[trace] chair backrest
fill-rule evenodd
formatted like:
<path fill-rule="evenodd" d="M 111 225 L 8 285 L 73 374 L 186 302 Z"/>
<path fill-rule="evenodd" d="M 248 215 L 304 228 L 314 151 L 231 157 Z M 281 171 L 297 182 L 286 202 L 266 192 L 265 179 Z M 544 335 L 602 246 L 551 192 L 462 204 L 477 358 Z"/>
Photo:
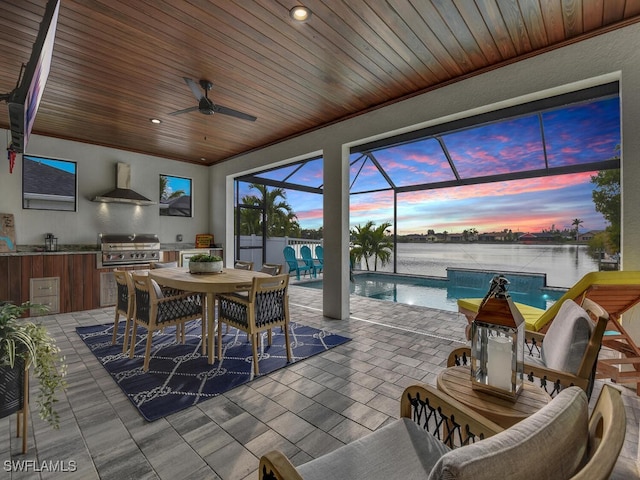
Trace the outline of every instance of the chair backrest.
<path fill-rule="evenodd" d="M 148 324 L 150 319 L 150 313 L 152 298 L 150 297 L 156 297 L 155 293 L 152 293 L 150 286 L 150 280 L 148 275 L 141 275 L 134 273 L 131 275 L 135 296 L 135 311 L 134 315 L 135 319 Z"/>
<path fill-rule="evenodd" d="M 239 260 L 235 262 L 234 267 L 236 269 L 249 270 L 253 270 L 254 262 L 251 262 Z"/>
<path fill-rule="evenodd" d="M 313 257 L 312 256 L 310 247 L 306 245 L 305 245 L 301 247 L 300 251 L 301 255 L 304 260 L 312 260 Z"/>
<path fill-rule="evenodd" d="M 263 273 L 267 273 L 273 276 L 278 275 L 281 273 L 282 269 L 282 265 L 280 264 L 270 264 L 264 263 L 260 271 L 261 272 Z"/>
<path fill-rule="evenodd" d="M 533 326 L 534 331 L 539 331 L 555 318 L 564 300 L 571 299 L 580 305 L 586 297 L 591 299 L 606 309 L 612 319 L 618 319 L 622 314 L 640 301 L 640 271 L 599 271 L 588 273 L 574 285 L 557 301 L 536 320 Z"/>
<path fill-rule="evenodd" d="M 275 322 L 288 321 L 289 316 L 288 305 L 288 294 L 289 274 L 282 274 L 270 277 L 254 277 L 252 283 L 252 287 L 249 293 L 249 300 L 254 306 L 256 325 L 261 326 Z"/>
<path fill-rule="evenodd" d="M 573 476 L 571 480 L 599 480 L 609 479 L 624 443 L 626 428 L 626 415 L 625 408 L 620 391 L 608 384 L 604 384 L 590 417 L 589 426 L 589 446 L 588 455 L 582 468 Z"/>
<path fill-rule="evenodd" d="M 117 286 L 117 301 L 116 306 L 117 310 L 125 314 L 134 313 L 129 311 L 133 306 L 134 296 L 134 292 L 131 274 L 127 271 L 119 270 L 115 269 L 113 272 Z"/>
<path fill-rule="evenodd" d="M 151 269 L 162 268 L 173 268 L 178 267 L 178 263 L 179 262 L 176 261 L 172 262 L 154 262 L 150 263 L 150 267 Z"/>
<path fill-rule="evenodd" d="M 290 246 L 286 246 L 283 250 L 284 257 L 288 264 L 290 269 L 296 269 L 298 266 L 297 258 L 296 257 L 295 250 Z"/>
<path fill-rule="evenodd" d="M 323 246 L 321 245 L 317 245 L 315 248 L 315 250 L 316 258 L 323 262 Z"/>

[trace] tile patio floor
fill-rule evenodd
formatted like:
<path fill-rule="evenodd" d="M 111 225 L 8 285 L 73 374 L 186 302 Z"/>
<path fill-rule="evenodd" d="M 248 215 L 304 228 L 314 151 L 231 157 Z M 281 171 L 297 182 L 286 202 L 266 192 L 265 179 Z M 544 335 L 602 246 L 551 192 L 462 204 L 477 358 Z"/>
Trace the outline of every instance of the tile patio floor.
<path fill-rule="evenodd" d="M 362 436 L 398 417 L 400 395 L 404 387 L 415 382 L 434 384 L 438 372 L 445 367 L 447 352 L 463 343 L 466 320 L 460 314 L 351 296 L 351 320 L 340 321 L 323 318 L 321 291 L 294 286 L 289 289 L 292 320 L 349 336 L 354 340 L 329 351 L 268 375 L 183 411 L 151 423 L 144 420 L 75 332 L 75 326 L 113 322 L 113 308 L 47 316 L 44 321 L 54 335 L 67 358 L 69 388 L 56 407 L 62 418 L 60 431 L 51 430 L 32 408 L 28 454 L 21 456 L 21 442 L 15 435 L 15 415 L 0 420 L 0 459 L 3 479 L 162 479 L 257 479 L 258 458 L 265 452 L 275 448 L 284 451 L 295 464 L 301 464 Z M 640 400 L 630 389 L 624 388 L 623 396 L 628 420 L 626 440 L 612 479 L 639 478 L 636 466 L 640 413 Z M 64 473 L 33 472 L 33 463 L 29 472 L 8 472 L 9 461 L 29 460 L 40 466 L 57 462 L 66 469 L 74 461 L 77 471 Z M 592 398 L 594 404 L 602 384 L 598 380 Z"/>

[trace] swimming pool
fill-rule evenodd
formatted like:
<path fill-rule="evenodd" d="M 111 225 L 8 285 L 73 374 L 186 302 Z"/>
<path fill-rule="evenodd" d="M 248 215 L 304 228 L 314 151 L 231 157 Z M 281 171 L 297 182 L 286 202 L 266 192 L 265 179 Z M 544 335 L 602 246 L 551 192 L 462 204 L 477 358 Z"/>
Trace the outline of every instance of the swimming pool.
<path fill-rule="evenodd" d="M 483 297 L 487 293 L 487 289 L 461 287 L 445 278 L 424 277 L 393 274 L 367 272 L 353 275 L 355 282 L 351 282 L 351 293 L 364 297 L 396 302 L 411 305 L 423 306 L 450 311 L 458 311 L 457 302 L 458 298 Z M 513 301 L 545 309 L 552 305 L 564 292 L 563 290 L 539 288 L 529 292 L 510 292 Z M 306 281 L 295 285 L 309 288 L 322 289 L 322 280 Z"/>

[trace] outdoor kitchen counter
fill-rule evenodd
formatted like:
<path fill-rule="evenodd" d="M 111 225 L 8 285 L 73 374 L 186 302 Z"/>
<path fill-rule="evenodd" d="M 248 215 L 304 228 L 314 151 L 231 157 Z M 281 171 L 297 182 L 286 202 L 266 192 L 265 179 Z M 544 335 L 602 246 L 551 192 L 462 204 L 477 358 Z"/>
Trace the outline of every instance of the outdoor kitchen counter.
<path fill-rule="evenodd" d="M 102 253 L 95 245 L 58 245 L 59 249 L 55 252 L 44 252 L 44 246 L 18 245 L 18 252 L 0 252 L 0 302 L 9 301 L 19 305 L 33 298 L 33 281 L 52 282 L 57 283 L 57 296 L 60 313 L 66 313 L 112 306 L 115 301 L 111 299 L 114 287 L 112 280 L 114 266 L 98 268 L 97 259 Z M 162 249 L 163 261 L 177 261 L 178 251 L 169 251 Z M 135 267 L 129 266 L 120 268 L 132 269 L 149 267 L 143 264 Z"/>
<path fill-rule="evenodd" d="M 24 247 L 18 246 L 17 251 L 11 252 L 0 252 L 0 256 L 13 256 L 36 255 L 49 255 L 72 254 L 78 254 L 99 253 L 100 249 L 94 245 L 84 247 L 75 245 L 77 246 L 59 246 L 57 251 L 45 251 L 43 247 Z"/>

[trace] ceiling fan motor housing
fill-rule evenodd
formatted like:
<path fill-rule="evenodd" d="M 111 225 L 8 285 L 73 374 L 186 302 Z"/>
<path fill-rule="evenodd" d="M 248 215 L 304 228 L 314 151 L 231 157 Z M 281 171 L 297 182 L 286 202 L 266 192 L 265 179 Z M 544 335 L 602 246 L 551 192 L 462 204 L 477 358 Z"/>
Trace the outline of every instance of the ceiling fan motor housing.
<path fill-rule="evenodd" d="M 199 106 L 198 108 L 200 113 L 208 115 L 210 115 L 214 114 L 214 111 L 212 103 L 208 98 L 204 97 L 202 97 L 199 102 Z"/>

